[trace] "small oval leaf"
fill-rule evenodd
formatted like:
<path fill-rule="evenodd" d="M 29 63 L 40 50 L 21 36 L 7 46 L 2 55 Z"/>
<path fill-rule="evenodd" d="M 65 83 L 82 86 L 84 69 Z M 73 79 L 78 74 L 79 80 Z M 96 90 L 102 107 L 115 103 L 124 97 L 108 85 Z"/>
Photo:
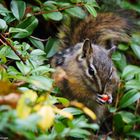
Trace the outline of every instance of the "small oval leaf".
<path fill-rule="evenodd" d="M 7 26 L 6 22 L 2 19 L 0 19 L 0 30 L 6 30 L 8 26 Z"/>
<path fill-rule="evenodd" d="M 81 10 L 83 9 L 79 7 L 73 7 L 75 8 L 70 8 L 65 10 L 65 12 L 71 15 L 72 16 L 77 17 L 83 19 L 86 15 L 84 11 L 85 10 Z"/>
<path fill-rule="evenodd" d="M 24 15 L 26 7 L 26 3 L 24 1 L 18 0 L 12 0 L 11 5 L 11 10 L 13 13 L 13 14 L 16 18 L 16 19 L 20 20 Z"/>
<path fill-rule="evenodd" d="M 58 50 L 60 43 L 58 39 L 53 38 L 49 38 L 47 44 L 46 42 L 45 51 L 47 55 L 47 58 L 49 58 L 53 56 Z"/>
<path fill-rule="evenodd" d="M 39 49 L 44 50 L 44 44 L 40 41 L 30 37 L 29 39 L 34 46 Z"/>
<path fill-rule="evenodd" d="M 61 12 L 51 12 L 53 13 L 43 14 L 43 16 L 46 20 L 51 19 L 55 21 L 59 21 L 63 18 L 63 14 L 62 16 Z"/>

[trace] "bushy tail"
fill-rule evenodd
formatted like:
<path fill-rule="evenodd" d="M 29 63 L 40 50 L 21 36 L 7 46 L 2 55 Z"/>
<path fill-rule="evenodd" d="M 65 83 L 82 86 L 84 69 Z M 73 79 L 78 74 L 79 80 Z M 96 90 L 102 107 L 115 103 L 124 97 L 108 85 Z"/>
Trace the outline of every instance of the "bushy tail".
<path fill-rule="evenodd" d="M 85 39 L 88 38 L 92 40 L 93 42 L 94 43 L 100 45 L 106 45 L 108 41 L 112 41 L 116 43 L 119 42 L 129 42 L 130 40 L 130 34 L 132 26 L 132 23 L 126 18 L 120 16 L 114 13 L 101 13 L 95 18 L 91 16 L 89 16 L 84 20 L 79 23 L 73 25 L 72 23 L 69 27 L 67 26 L 63 26 L 60 30 L 59 38 L 64 42 L 66 46 L 70 46 L 74 45 L 79 42 L 81 42 Z M 60 35 L 64 34 L 63 35 L 63 36 Z"/>

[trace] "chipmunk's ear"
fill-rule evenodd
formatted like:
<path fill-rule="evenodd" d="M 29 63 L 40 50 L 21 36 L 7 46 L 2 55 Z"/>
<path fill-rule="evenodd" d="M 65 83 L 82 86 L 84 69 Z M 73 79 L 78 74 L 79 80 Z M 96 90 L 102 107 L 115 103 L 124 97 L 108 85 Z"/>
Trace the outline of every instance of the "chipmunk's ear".
<path fill-rule="evenodd" d="M 109 57 L 111 57 L 114 51 L 115 52 L 117 48 L 114 44 L 108 51 L 109 52 L 107 52 Z"/>
<path fill-rule="evenodd" d="M 88 57 L 91 56 L 92 52 L 93 54 L 93 50 L 91 42 L 89 39 L 86 39 L 83 44 L 82 55 L 83 58 L 87 57 L 88 55 Z"/>
<path fill-rule="evenodd" d="M 109 57 L 111 57 L 113 53 L 114 52 L 115 52 L 117 48 L 116 45 L 115 45 L 113 40 L 109 40 L 108 43 L 108 48 L 110 48 L 107 52 Z"/>

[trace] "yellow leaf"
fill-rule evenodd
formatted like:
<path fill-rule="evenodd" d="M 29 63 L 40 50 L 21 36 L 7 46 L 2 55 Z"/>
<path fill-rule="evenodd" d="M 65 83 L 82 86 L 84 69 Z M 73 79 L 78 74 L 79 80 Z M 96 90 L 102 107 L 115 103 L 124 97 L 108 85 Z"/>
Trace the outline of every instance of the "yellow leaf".
<path fill-rule="evenodd" d="M 45 131 L 45 130 L 50 128 L 54 123 L 55 114 L 51 106 L 47 105 L 43 106 L 42 106 L 38 112 L 38 113 L 41 117 L 41 118 L 38 123 L 38 125 L 41 129 Z"/>
<path fill-rule="evenodd" d="M 33 111 L 37 111 L 41 108 L 42 104 L 41 103 L 36 105 L 35 105 L 33 109 L 35 110 Z"/>
<path fill-rule="evenodd" d="M 8 81 L 4 80 L 0 80 L 0 94 L 5 95 L 6 95 L 10 93 L 20 93 L 15 85 L 11 83 Z"/>
<path fill-rule="evenodd" d="M 31 90 L 28 90 L 24 92 L 24 93 L 19 100 L 17 105 L 17 109 L 16 107 L 18 117 L 23 118 L 23 119 L 27 117 L 28 117 L 31 112 L 32 109 L 31 106 L 28 105 L 31 104 L 35 102 L 37 98 L 37 93 Z"/>
<path fill-rule="evenodd" d="M 84 107 L 83 110 L 85 113 L 86 114 L 91 118 L 91 119 L 96 120 L 96 116 L 94 112 L 90 109 L 86 107 Z"/>
<path fill-rule="evenodd" d="M 91 119 L 96 120 L 96 115 L 92 110 L 85 106 L 83 106 L 85 105 L 81 103 L 76 101 L 72 101 L 71 100 L 70 105 L 72 105 L 79 108 L 83 110 L 84 113 L 88 115 Z"/>

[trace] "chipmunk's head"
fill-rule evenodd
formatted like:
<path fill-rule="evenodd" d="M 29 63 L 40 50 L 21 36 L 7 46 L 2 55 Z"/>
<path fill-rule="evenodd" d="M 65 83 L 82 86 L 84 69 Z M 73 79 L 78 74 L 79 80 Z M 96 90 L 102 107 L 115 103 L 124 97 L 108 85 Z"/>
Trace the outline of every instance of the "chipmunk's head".
<path fill-rule="evenodd" d="M 109 50 L 106 50 L 102 47 L 95 45 L 90 42 L 90 40 L 86 39 L 84 43 L 83 42 L 82 53 L 78 56 L 79 58 L 79 64 L 85 72 L 85 76 L 87 77 L 83 78 L 86 80 L 86 84 L 90 87 L 91 87 L 94 92 L 101 95 L 107 95 L 111 96 L 115 89 L 117 88 L 119 79 L 115 68 L 111 59 L 112 52 L 114 51 L 114 47 Z"/>

